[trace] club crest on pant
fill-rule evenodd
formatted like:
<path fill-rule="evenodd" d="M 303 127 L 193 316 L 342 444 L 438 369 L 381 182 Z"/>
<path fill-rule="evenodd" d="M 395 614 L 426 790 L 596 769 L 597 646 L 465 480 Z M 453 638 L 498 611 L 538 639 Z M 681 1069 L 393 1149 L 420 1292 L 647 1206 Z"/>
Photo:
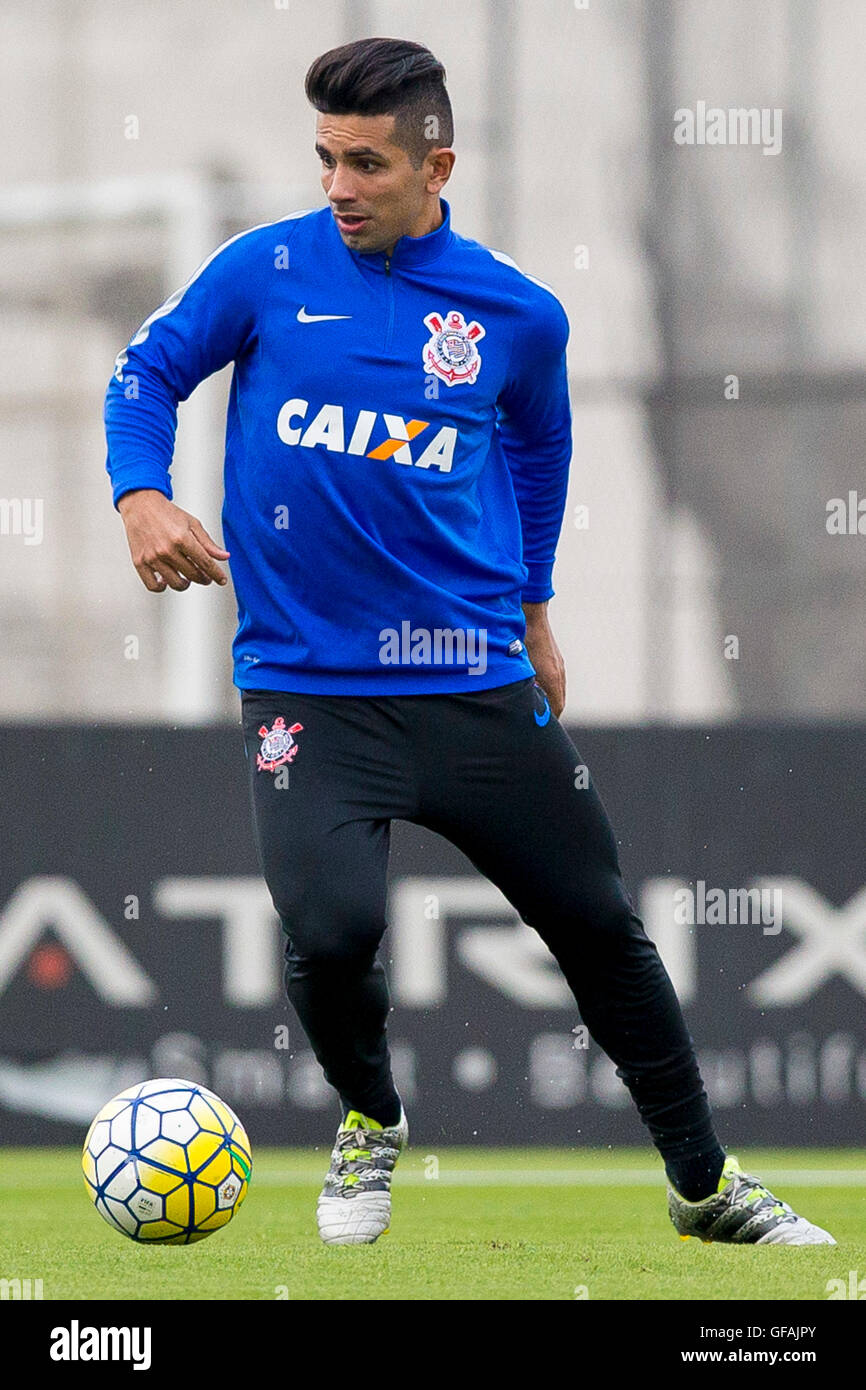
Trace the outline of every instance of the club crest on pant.
<path fill-rule="evenodd" d="M 435 312 L 429 314 L 423 319 L 432 336 L 423 348 L 423 362 L 428 373 L 434 373 L 447 382 L 449 386 L 462 383 L 471 384 L 475 382 L 481 365 L 481 357 L 476 345 L 485 335 L 486 330 L 474 319 L 468 326 L 460 311 L 452 310 L 443 316 Z"/>
<path fill-rule="evenodd" d="M 304 728 L 301 723 L 295 723 L 288 727 L 284 718 L 280 716 L 275 719 L 272 728 L 268 729 L 267 725 L 262 725 L 257 732 L 262 739 L 261 747 L 256 759 L 257 769 L 272 772 L 282 765 L 293 761 L 299 746 L 293 736 Z"/>

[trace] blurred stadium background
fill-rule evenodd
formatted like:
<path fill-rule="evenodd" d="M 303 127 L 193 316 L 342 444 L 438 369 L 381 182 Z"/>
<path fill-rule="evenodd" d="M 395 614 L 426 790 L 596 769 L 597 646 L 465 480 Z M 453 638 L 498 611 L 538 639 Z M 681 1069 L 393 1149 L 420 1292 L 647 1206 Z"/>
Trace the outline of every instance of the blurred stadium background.
<path fill-rule="evenodd" d="M 314 56 L 347 39 L 387 33 L 424 42 L 445 62 L 456 119 L 457 169 L 446 191 L 457 230 L 502 250 L 553 287 L 568 311 L 575 453 L 551 611 L 570 677 L 566 717 L 611 809 L 630 886 L 683 995 L 727 1137 L 771 1143 L 859 1141 L 866 1090 L 862 795 L 866 723 L 866 535 L 828 532 L 828 503 L 865 491 L 866 282 L 861 268 L 866 220 L 866 11 L 858 0 L 441 0 L 434 6 L 367 0 L 183 0 L 3 0 L 0 105 L 4 133 L 0 195 L 0 583 L 0 701 L 5 859 L 0 876 L 0 1138 L 23 1143 L 72 1138 L 106 1096 L 144 1074 L 199 1075 L 248 1116 L 251 1136 L 286 1143 L 328 1133 L 331 1106 L 280 993 L 277 939 L 253 856 L 228 652 L 235 615 L 230 591 L 148 596 L 132 570 L 104 471 L 101 399 L 115 356 L 144 317 L 231 233 L 323 201 L 301 82 Z M 395 841 L 392 948 L 395 1052 L 424 1133 L 503 1142 L 516 1097 L 546 1143 L 640 1141 L 642 1132 L 604 1058 L 574 1047 L 574 1007 L 514 916 L 444 842 L 408 830 Z M 225 371 L 181 407 L 175 498 L 218 533 Z M 728 890 L 763 884 L 784 893 L 783 927 L 677 923 L 672 893 L 699 881 Z M 781 148 L 676 144 L 674 112 L 700 104 L 779 112 Z M 43 510 L 38 544 L 23 523 L 37 501 Z"/>

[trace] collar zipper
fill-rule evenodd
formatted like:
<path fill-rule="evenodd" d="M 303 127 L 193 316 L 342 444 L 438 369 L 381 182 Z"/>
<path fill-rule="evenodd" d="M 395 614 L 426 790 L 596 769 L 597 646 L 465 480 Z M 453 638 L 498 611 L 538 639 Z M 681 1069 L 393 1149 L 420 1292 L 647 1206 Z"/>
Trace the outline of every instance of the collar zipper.
<path fill-rule="evenodd" d="M 386 281 L 388 288 L 388 317 L 385 341 L 384 345 L 386 349 L 390 347 L 393 331 L 395 311 L 393 280 L 391 273 L 391 261 L 390 257 L 386 256 L 384 262 L 384 266 L 386 277 Z"/>

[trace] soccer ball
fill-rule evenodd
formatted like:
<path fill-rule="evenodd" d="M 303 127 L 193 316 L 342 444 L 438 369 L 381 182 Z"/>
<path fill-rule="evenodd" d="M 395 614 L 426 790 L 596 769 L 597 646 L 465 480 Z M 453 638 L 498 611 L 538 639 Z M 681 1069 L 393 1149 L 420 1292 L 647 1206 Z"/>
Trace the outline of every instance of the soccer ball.
<path fill-rule="evenodd" d="M 228 1223 L 245 1198 L 251 1174 L 251 1148 L 246 1133 L 234 1112 L 212 1092 L 200 1085 L 180 1079 L 156 1079 L 133 1085 L 108 1102 L 94 1118 L 83 1145 L 82 1163 L 86 1189 L 97 1210 L 112 1228 L 139 1242 L 181 1244 L 197 1242 Z"/>

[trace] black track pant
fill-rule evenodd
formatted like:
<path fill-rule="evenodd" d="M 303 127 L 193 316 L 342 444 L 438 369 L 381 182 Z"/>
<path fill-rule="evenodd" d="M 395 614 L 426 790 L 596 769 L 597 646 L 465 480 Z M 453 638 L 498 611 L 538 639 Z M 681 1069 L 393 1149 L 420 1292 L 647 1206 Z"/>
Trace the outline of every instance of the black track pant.
<path fill-rule="evenodd" d="M 386 926 L 386 874 L 391 819 L 398 818 L 428 827 L 453 842 L 541 936 L 562 969 L 591 1037 L 613 1060 L 665 1160 L 687 1160 L 719 1150 L 693 1049 L 670 979 L 623 886 L 610 822 L 574 745 L 547 707 L 546 698 L 531 677 L 500 688 L 460 694 L 370 697 L 244 692 L 243 719 L 257 842 L 262 870 L 287 937 L 286 988 L 317 1057 L 344 1106 L 391 1123 L 400 1113 L 385 1041 L 389 994 L 377 951 Z M 263 734 L 280 718 L 294 734 L 294 745 L 279 728 L 262 753 Z"/>

